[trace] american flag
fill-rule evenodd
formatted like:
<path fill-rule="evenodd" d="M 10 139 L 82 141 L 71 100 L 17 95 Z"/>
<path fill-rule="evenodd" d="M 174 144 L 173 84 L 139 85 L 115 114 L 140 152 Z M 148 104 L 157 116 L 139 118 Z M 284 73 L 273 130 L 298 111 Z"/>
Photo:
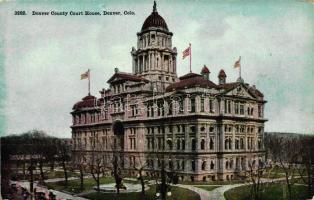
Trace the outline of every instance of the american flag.
<path fill-rule="evenodd" d="M 234 68 L 240 68 L 241 66 L 241 62 L 240 64 L 241 59 L 241 55 L 239 58 L 239 60 L 237 60 L 234 64 Z"/>
<path fill-rule="evenodd" d="M 86 73 L 81 74 L 81 80 L 89 78 L 89 70 L 85 72 Z"/>
<path fill-rule="evenodd" d="M 191 52 L 191 47 L 190 46 L 185 50 L 183 52 L 183 58 L 181 59 L 183 59 L 188 56 L 190 56 Z"/>

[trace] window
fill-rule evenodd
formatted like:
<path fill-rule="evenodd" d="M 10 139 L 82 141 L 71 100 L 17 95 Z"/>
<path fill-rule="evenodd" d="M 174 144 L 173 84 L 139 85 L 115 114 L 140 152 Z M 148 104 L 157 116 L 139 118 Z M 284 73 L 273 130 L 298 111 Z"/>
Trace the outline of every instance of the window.
<path fill-rule="evenodd" d="M 182 150 L 185 150 L 185 142 L 184 138 L 181 142 L 182 146 L 181 144 L 182 147 Z"/>
<path fill-rule="evenodd" d="M 211 160 L 210 169 L 214 169 L 214 162 L 212 161 Z"/>
<path fill-rule="evenodd" d="M 173 132 L 173 128 L 171 124 L 169 127 L 169 133 L 172 133 Z"/>
<path fill-rule="evenodd" d="M 225 113 L 226 113 L 230 114 L 231 112 L 231 101 L 229 100 L 225 100 Z"/>
<path fill-rule="evenodd" d="M 151 141 L 149 137 L 147 140 L 147 148 L 150 149 L 151 147 L 151 142 L 149 141 Z"/>
<path fill-rule="evenodd" d="M 213 150 L 214 148 L 214 143 L 213 138 L 210 138 L 210 142 L 209 146 L 210 150 Z"/>
<path fill-rule="evenodd" d="M 244 149 L 244 139 L 242 138 L 240 138 L 240 149 Z"/>
<path fill-rule="evenodd" d="M 239 139 L 237 137 L 235 140 L 235 149 L 239 149 Z"/>
<path fill-rule="evenodd" d="M 201 112 L 204 112 L 204 98 L 201 98 Z"/>
<path fill-rule="evenodd" d="M 180 125 L 177 125 L 177 132 L 180 133 Z"/>
<path fill-rule="evenodd" d="M 195 133 L 195 126 L 191 126 L 190 129 L 192 133 Z"/>
<path fill-rule="evenodd" d="M 168 103 L 168 115 L 172 115 L 172 104 L 170 100 Z"/>
<path fill-rule="evenodd" d="M 262 117 L 262 106 L 260 105 L 258 105 L 258 117 Z"/>
<path fill-rule="evenodd" d="M 178 140 L 177 138 L 177 150 L 181 149 L 180 148 L 180 143 L 181 143 L 179 138 Z"/>
<path fill-rule="evenodd" d="M 204 150 L 205 148 L 205 139 L 202 139 L 201 142 L 201 150 Z"/>
<path fill-rule="evenodd" d="M 202 170 L 206 170 L 206 161 L 203 161 L 202 164 Z"/>
<path fill-rule="evenodd" d="M 181 97 L 178 103 L 179 103 L 179 113 L 182 114 L 184 110 L 184 102 L 182 97 Z"/>
<path fill-rule="evenodd" d="M 213 99 L 210 99 L 209 102 L 209 112 L 212 113 L 214 112 L 213 105 Z"/>
<path fill-rule="evenodd" d="M 191 145 L 192 151 L 195 151 L 196 149 L 196 140 L 194 139 L 191 140 Z"/>
<path fill-rule="evenodd" d="M 240 115 L 244 115 L 244 104 L 240 104 Z"/>
<path fill-rule="evenodd" d="M 191 167 L 192 171 L 195 171 L 195 161 L 193 159 L 191 162 Z"/>
<path fill-rule="evenodd" d="M 172 150 L 173 146 L 172 142 L 169 138 L 167 141 L 167 146 L 169 150 Z"/>
<path fill-rule="evenodd" d="M 195 98 L 191 98 L 190 100 L 191 104 L 191 111 L 189 112 L 193 112 L 191 113 L 195 112 Z"/>
<path fill-rule="evenodd" d="M 258 149 L 262 149 L 262 143 L 260 137 L 258 140 Z"/>
<path fill-rule="evenodd" d="M 213 133 L 211 132 L 214 132 L 214 126 L 210 126 L 209 131 L 209 132 Z"/>
<path fill-rule="evenodd" d="M 235 114 L 239 114 L 239 103 L 237 102 L 235 102 Z"/>

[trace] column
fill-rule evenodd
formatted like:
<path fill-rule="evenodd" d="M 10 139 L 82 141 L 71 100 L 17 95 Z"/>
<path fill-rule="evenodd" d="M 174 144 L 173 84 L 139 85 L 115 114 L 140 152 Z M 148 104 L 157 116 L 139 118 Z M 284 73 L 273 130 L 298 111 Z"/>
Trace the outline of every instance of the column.
<path fill-rule="evenodd" d="M 142 58 L 142 71 L 145 71 L 145 55 L 143 53 Z"/>

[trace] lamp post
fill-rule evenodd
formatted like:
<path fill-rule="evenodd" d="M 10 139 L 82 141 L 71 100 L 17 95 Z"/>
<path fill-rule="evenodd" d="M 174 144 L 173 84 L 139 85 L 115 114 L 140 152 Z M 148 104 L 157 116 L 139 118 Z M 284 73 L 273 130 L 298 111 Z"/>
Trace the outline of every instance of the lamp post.
<path fill-rule="evenodd" d="M 164 200 L 166 200 L 167 196 L 171 196 L 172 194 L 170 190 L 170 185 L 166 182 L 167 180 L 165 167 L 164 160 L 162 160 L 161 173 L 161 184 L 157 186 L 157 188 L 156 195 L 157 199 Z"/>

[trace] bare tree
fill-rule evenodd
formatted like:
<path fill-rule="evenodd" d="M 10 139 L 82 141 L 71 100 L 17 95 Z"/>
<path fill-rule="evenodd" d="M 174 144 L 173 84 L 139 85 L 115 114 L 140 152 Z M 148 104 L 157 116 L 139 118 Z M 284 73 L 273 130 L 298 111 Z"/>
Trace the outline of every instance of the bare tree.
<path fill-rule="evenodd" d="M 138 162 L 134 163 L 133 162 L 135 170 L 139 173 L 138 174 L 137 176 L 139 181 L 140 181 L 141 187 L 141 194 L 142 194 L 141 196 L 142 200 L 145 200 L 145 188 L 144 171 L 147 166 L 148 166 L 146 161 L 144 157 L 138 153 L 137 159 L 138 157 Z"/>
<path fill-rule="evenodd" d="M 271 140 L 269 142 L 270 147 L 269 150 L 275 163 L 284 171 L 286 184 L 288 189 L 288 199 L 291 200 L 292 198 L 292 187 L 294 183 L 294 178 L 296 170 L 298 155 L 299 152 L 297 148 L 298 148 L 298 140 L 295 138 L 284 136 L 273 136 Z M 293 150 L 290 148 L 294 148 Z"/>
<path fill-rule="evenodd" d="M 91 174 L 96 183 L 96 187 L 97 191 L 100 191 L 100 180 L 101 178 L 108 166 L 107 157 L 108 156 L 103 153 L 100 153 L 104 150 L 104 146 L 103 145 L 98 138 L 95 132 L 93 132 L 90 146 L 91 154 L 90 152 L 89 169 Z"/>
<path fill-rule="evenodd" d="M 314 141 L 314 137 L 312 136 L 302 136 L 299 141 L 300 151 L 299 158 L 300 163 L 298 166 L 298 170 L 301 177 L 304 183 L 308 185 L 308 196 L 310 199 L 313 195 L 314 191 L 314 164 L 314 145 L 313 147 Z"/>
<path fill-rule="evenodd" d="M 68 163 L 70 162 L 71 158 L 71 150 L 69 145 L 63 140 L 59 140 L 57 147 L 58 149 L 58 156 L 59 160 L 61 163 L 63 169 L 65 181 L 65 185 L 67 188 L 68 184 Z"/>

